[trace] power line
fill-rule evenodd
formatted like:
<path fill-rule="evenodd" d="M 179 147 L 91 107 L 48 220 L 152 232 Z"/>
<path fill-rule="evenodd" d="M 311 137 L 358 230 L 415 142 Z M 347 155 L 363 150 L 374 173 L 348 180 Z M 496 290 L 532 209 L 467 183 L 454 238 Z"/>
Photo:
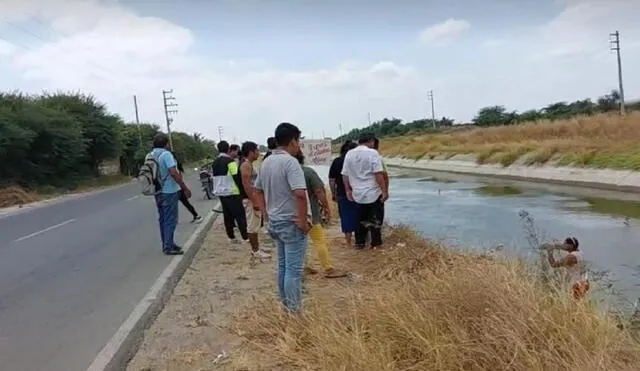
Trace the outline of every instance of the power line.
<path fill-rule="evenodd" d="M 626 112 L 625 107 L 625 102 L 623 84 L 622 70 L 621 61 L 621 52 L 619 32 L 615 31 L 615 32 L 610 34 L 610 42 L 611 50 L 616 52 L 617 56 L 618 78 L 619 87 L 620 103 L 620 114 L 624 116 Z"/>
<path fill-rule="evenodd" d="M 428 93 L 428 100 L 429 100 L 431 104 L 431 108 L 432 124 L 434 128 L 436 127 L 435 112 L 434 99 L 434 95 L 433 90 L 430 90 Z"/>
<path fill-rule="evenodd" d="M 166 120 L 167 133 L 169 137 L 170 147 L 173 151 L 173 146 L 171 130 L 171 125 L 173 120 L 170 116 L 171 113 L 176 113 L 179 111 L 176 109 L 169 109 L 169 107 L 176 107 L 179 105 L 173 102 L 176 98 L 171 95 L 173 93 L 173 89 L 168 90 L 162 90 L 163 96 L 164 108 Z"/>

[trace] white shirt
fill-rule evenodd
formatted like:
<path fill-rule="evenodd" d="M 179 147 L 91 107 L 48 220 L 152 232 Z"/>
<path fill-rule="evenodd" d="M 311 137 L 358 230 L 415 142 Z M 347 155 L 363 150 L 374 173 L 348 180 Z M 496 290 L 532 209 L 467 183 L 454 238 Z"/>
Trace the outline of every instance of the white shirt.
<path fill-rule="evenodd" d="M 370 204 L 376 201 L 380 196 L 382 191 L 376 180 L 375 173 L 383 172 L 381 157 L 377 151 L 364 145 L 361 145 L 349 151 L 348 151 L 345 157 L 341 174 L 348 177 L 349 183 L 351 185 L 354 201 L 360 204 Z"/>

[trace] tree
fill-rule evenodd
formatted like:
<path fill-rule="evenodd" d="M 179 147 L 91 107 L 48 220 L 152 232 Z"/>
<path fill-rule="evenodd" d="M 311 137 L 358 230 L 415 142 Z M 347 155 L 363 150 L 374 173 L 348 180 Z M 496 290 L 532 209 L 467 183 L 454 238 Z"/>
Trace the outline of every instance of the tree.
<path fill-rule="evenodd" d="M 16 93 L 0 93 L 0 174 L 0 187 L 17 185 L 28 188 L 44 187 L 74 188 L 82 180 L 100 176 L 100 169 L 103 162 L 109 160 L 120 160 L 121 173 L 131 175 L 136 174 L 146 154 L 150 151 L 154 135 L 159 132 L 159 125 L 146 123 L 140 125 L 126 124 L 116 115 L 109 113 L 104 105 L 87 95 L 58 93 L 33 96 Z M 200 133 L 190 134 L 176 132 L 172 134 L 176 140 L 175 147 L 186 162 L 195 162 L 214 155 L 215 142 L 205 139 Z"/>
<path fill-rule="evenodd" d="M 483 127 L 491 126 L 508 125 L 515 123 L 517 116 L 516 112 L 507 112 L 504 106 L 492 106 L 483 108 L 479 111 L 476 117 L 472 120 L 474 124 Z"/>

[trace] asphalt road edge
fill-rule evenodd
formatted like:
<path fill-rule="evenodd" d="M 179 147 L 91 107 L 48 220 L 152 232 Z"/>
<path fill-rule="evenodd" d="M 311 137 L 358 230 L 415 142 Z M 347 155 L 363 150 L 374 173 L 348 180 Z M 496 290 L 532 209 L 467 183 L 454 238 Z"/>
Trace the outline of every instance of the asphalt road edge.
<path fill-rule="evenodd" d="M 145 330 L 149 328 L 159 314 L 170 297 L 175 287 L 184 274 L 202 245 L 205 235 L 215 221 L 218 214 L 211 211 L 205 217 L 203 221 L 190 237 L 183 247 L 185 253 L 180 256 L 175 256 L 153 284 L 149 290 L 112 337 L 93 360 L 87 371 L 121 371 L 126 369 L 127 365 L 136 353 L 144 336 Z"/>

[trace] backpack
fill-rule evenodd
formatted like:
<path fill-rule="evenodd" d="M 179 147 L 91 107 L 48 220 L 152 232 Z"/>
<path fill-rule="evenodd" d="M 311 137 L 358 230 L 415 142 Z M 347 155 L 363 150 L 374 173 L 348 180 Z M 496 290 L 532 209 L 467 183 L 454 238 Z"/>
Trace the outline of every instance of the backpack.
<path fill-rule="evenodd" d="M 152 196 L 157 194 L 161 190 L 162 186 L 160 179 L 159 168 L 159 164 L 157 159 L 151 152 L 145 156 L 144 162 L 141 166 L 137 177 L 137 181 L 140 187 L 142 194 L 146 196 Z"/>

